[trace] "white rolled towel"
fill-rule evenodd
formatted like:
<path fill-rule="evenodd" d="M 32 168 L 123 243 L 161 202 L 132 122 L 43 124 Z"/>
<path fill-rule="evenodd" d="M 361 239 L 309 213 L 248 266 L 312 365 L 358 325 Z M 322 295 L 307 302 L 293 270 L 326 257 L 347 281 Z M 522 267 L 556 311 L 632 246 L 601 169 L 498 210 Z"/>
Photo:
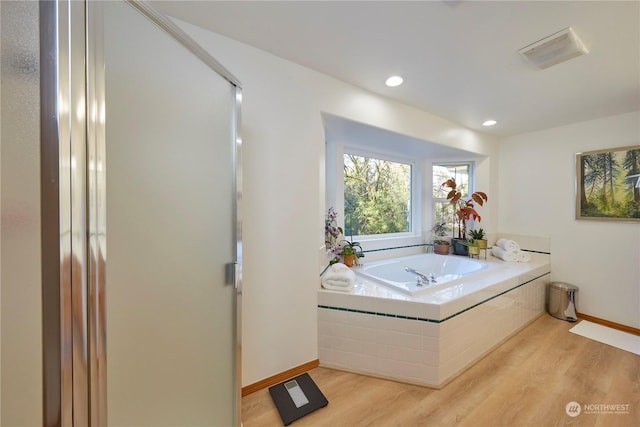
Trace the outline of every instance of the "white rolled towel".
<path fill-rule="evenodd" d="M 506 250 L 498 246 L 493 246 L 491 250 L 493 255 L 494 256 L 501 259 L 505 261 L 514 262 L 518 261 L 517 260 L 517 256 L 516 252 Z"/>
<path fill-rule="evenodd" d="M 504 239 L 499 239 L 496 243 L 497 246 L 507 251 L 514 252 L 519 252 L 521 248 L 518 243 L 512 240 L 506 239 L 502 238 Z"/>
<path fill-rule="evenodd" d="M 528 252 L 518 251 L 516 254 L 518 263 L 519 262 L 530 262 L 531 260 L 531 256 Z"/>
<path fill-rule="evenodd" d="M 337 263 L 328 267 L 322 277 L 321 281 L 322 285 L 325 289 L 349 292 L 353 287 L 355 280 L 355 273 L 345 265 L 341 263 Z"/>

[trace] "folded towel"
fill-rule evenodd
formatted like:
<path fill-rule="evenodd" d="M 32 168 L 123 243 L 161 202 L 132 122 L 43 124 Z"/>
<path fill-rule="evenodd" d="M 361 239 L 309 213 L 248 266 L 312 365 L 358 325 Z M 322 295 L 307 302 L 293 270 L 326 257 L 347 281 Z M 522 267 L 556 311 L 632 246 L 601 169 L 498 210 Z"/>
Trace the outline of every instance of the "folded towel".
<path fill-rule="evenodd" d="M 336 263 L 327 268 L 321 279 L 322 286 L 326 289 L 344 291 L 348 292 L 352 290 L 355 280 L 355 273 L 342 263 Z"/>
<path fill-rule="evenodd" d="M 505 261 L 514 262 L 518 261 L 517 260 L 517 256 L 516 252 L 506 250 L 498 246 L 494 246 L 491 250 L 492 251 L 492 255 Z"/>
<path fill-rule="evenodd" d="M 496 243 L 497 246 L 507 251 L 513 252 L 517 252 L 521 249 L 520 247 L 515 241 L 507 239 L 499 239 Z"/>
<path fill-rule="evenodd" d="M 329 282 L 325 281 L 322 282 L 322 287 L 325 289 L 329 290 L 347 292 L 351 292 L 353 288 L 353 285 L 347 286 L 338 286 L 334 285 Z"/>
<path fill-rule="evenodd" d="M 531 256 L 528 252 L 518 251 L 516 254 L 518 263 L 519 262 L 528 262 L 531 260 Z"/>

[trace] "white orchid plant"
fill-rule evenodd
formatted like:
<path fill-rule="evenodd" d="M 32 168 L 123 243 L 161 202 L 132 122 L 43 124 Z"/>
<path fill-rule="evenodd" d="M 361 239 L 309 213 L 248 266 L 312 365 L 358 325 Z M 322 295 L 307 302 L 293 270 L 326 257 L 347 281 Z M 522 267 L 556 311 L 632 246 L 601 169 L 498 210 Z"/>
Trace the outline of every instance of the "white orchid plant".
<path fill-rule="evenodd" d="M 325 244 L 327 255 L 330 259 L 329 263 L 332 264 L 339 262 L 339 257 L 342 252 L 342 247 L 339 243 L 340 241 L 340 237 L 343 233 L 343 229 L 337 225 L 337 220 L 338 212 L 332 207 L 330 207 L 325 218 Z"/>

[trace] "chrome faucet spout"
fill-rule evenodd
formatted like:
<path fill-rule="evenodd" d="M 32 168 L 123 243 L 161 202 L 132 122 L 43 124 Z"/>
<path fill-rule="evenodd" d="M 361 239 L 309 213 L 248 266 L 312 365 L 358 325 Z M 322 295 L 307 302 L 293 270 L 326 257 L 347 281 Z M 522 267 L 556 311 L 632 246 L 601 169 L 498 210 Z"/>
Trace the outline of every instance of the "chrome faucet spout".
<path fill-rule="evenodd" d="M 430 281 L 430 279 L 428 277 L 414 269 L 410 267 L 405 267 L 405 271 L 416 275 L 422 280 L 427 283 L 431 282 Z"/>
<path fill-rule="evenodd" d="M 410 267 L 405 267 L 405 271 L 414 274 L 419 277 L 418 278 L 418 286 L 422 286 L 424 284 L 437 284 L 436 274 L 432 272 L 428 274 L 428 276 Z"/>

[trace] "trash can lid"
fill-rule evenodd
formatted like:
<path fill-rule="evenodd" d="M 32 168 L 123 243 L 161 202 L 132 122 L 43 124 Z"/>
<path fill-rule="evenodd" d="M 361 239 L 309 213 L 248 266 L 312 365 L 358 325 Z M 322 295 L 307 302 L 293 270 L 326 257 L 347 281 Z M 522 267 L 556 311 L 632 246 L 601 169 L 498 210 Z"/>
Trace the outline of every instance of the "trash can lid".
<path fill-rule="evenodd" d="M 579 288 L 577 286 L 562 282 L 554 282 L 549 285 L 553 288 L 566 291 L 570 290 L 577 291 Z"/>

